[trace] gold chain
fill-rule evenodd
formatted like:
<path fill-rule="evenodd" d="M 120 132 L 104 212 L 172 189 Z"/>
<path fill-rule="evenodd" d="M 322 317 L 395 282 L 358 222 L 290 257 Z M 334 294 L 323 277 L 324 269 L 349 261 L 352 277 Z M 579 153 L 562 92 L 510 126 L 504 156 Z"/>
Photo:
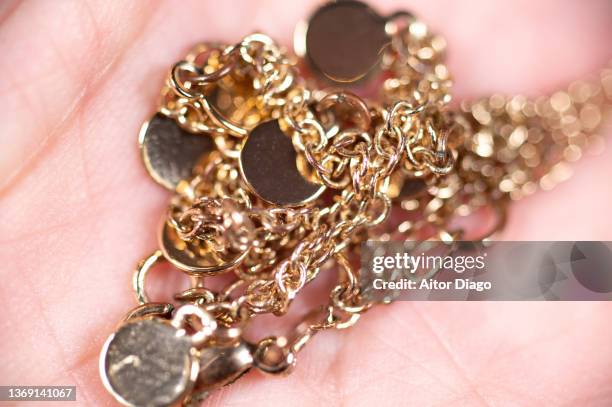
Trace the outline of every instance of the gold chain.
<path fill-rule="evenodd" d="M 213 304 L 223 304 L 224 322 L 264 313 L 284 314 L 295 296 L 332 259 L 344 272 L 342 280 L 331 293 L 330 303 L 306 329 L 296 342 L 283 344 L 284 359 L 278 363 L 288 367 L 287 359 L 317 330 L 351 325 L 370 304 L 360 304 L 357 272 L 346 258 L 369 230 L 385 221 L 393 205 L 418 213 L 417 221 L 401 229 L 404 238 L 420 237 L 426 228 L 449 240 L 462 234 L 448 229 L 451 219 L 486 206 L 495 209 L 503 218 L 506 201 L 532 193 L 539 186 L 547 189 L 567 175 L 566 163 L 578 159 L 584 149 L 602 140 L 594 133 L 603 118 L 605 104 L 612 96 L 612 70 L 602 71 L 600 82 L 581 82 L 548 98 L 529 100 L 520 96 L 509 98 L 497 95 L 462 105 L 460 111 L 449 110 L 451 79 L 443 62 L 444 40 L 429 33 L 423 23 L 413 20 L 393 36 L 393 45 L 382 60 L 394 75 L 383 83 L 382 107 L 350 93 L 307 89 L 298 79 L 290 58 L 267 37 L 257 33 L 234 46 L 201 45 L 173 68 L 160 111 L 174 117 L 180 125 L 193 132 L 212 134 L 222 155 L 215 155 L 214 176 L 204 180 L 207 171 L 195 177 L 200 184 L 177 196 L 182 205 L 173 205 L 169 220 L 184 240 L 214 241 L 216 251 L 232 244 L 249 251 L 244 263 L 234 271 L 246 287 L 244 293 L 231 301 L 226 289 L 221 300 L 216 296 L 201 298 Z M 275 207 L 259 202 L 241 182 L 235 159 L 242 139 L 254 123 L 269 118 L 282 119 L 301 158 L 317 181 L 339 192 L 326 207 L 322 201 L 296 209 Z M 235 96 L 255 99 L 242 104 L 251 106 L 253 112 L 235 112 L 222 120 L 206 98 L 206 87 L 216 85 Z M 410 182 L 420 185 L 416 194 L 388 194 L 391 182 L 397 191 Z M 258 349 L 278 346 L 278 341 L 266 337 Z M 250 94 L 242 96 L 239 81 L 248 81 Z M 499 221 L 486 237 L 499 230 L 503 223 Z M 198 66 L 202 53 L 213 55 Z M 220 213 L 212 217 L 211 205 Z M 312 313 L 304 321 L 313 321 Z M 223 236 L 224 244 L 215 242 Z"/>
<path fill-rule="evenodd" d="M 166 247 L 139 264 L 134 281 L 139 302 L 146 307 L 149 301 L 144 289 L 144 277 L 154 264 L 167 258 L 192 277 L 192 286 L 174 297 L 181 302 L 194 303 L 212 315 L 217 322 L 216 340 L 240 341 L 242 327 L 259 314 L 285 315 L 297 294 L 322 271 L 335 266 L 340 270 L 338 282 L 330 293 L 329 302 L 305 315 L 301 323 L 287 337 L 266 337 L 253 345 L 253 365 L 263 371 L 276 374 L 289 371 L 296 361 L 296 354 L 319 330 L 350 328 L 371 305 L 361 300 L 359 274 L 354 262 L 360 243 L 368 239 L 458 239 L 470 232 L 452 228 L 452 220 L 485 209 L 493 210 L 498 222 L 479 238 L 488 238 L 503 227 L 508 202 L 530 194 L 539 188 L 548 189 L 569 176 L 568 164 L 603 142 L 597 133 L 612 99 L 612 69 L 604 69 L 597 80 L 577 83 L 549 97 L 533 99 L 497 95 L 451 107 L 452 80 L 444 61 L 445 40 L 429 32 L 425 25 L 411 16 L 398 15 L 391 23 L 391 45 L 382 57 L 382 68 L 389 73 L 377 98 L 368 100 L 346 91 L 317 89 L 298 75 L 296 60 L 264 34 L 253 34 L 234 45 L 206 43 L 198 45 L 173 67 L 161 95 L 159 110 L 187 132 L 213 138 L 216 148 L 196 164 L 191 178 L 180 181 L 169 206 L 161 241 Z M 300 176 L 326 191 L 298 204 L 284 205 L 268 201 L 246 180 L 240 159 L 245 143 L 257 126 L 275 120 L 292 143 Z M 236 276 L 222 289 L 205 288 L 208 277 L 229 269 Z M 392 210 L 406 212 L 405 220 L 397 226 L 387 221 Z"/>

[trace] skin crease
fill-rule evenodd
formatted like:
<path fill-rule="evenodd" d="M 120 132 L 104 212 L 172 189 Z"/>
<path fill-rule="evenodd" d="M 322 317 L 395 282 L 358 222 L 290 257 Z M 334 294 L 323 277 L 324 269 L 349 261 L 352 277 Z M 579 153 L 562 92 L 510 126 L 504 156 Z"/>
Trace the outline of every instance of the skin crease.
<path fill-rule="evenodd" d="M 100 1 L 5 1 L 0 4 L 0 178 L 0 305 L 4 315 L 0 319 L 0 385 L 77 385 L 78 405 L 99 406 L 116 405 L 100 383 L 97 366 L 101 344 L 134 302 L 130 287 L 131 270 L 138 260 L 156 247 L 156 226 L 170 195 L 149 179 L 137 155 L 136 136 L 141 123 L 150 116 L 166 71 L 197 40 L 234 41 L 258 29 L 289 45 L 294 24 L 314 7 L 314 2 L 262 1 L 106 2 Z M 295 373 L 285 378 L 264 378 L 255 371 L 209 397 L 206 405 L 298 405 L 533 406 L 612 405 L 612 329 L 609 322 L 612 304 L 606 303 L 400 303 L 372 309 L 352 330 L 320 333 L 301 353 Z M 608 0 L 576 1 L 434 1 L 378 2 L 375 7 L 385 13 L 402 8 L 411 10 L 449 41 L 449 67 L 455 78 L 454 94 L 457 100 L 496 92 L 535 94 L 554 89 L 601 67 L 611 57 L 612 5 Z M 537 194 L 512 206 L 509 224 L 502 237 L 507 240 L 612 240 L 608 204 L 612 196 L 608 176 L 612 170 L 612 149 L 599 156 L 588 156 L 574 165 L 575 177 L 552 191 Z M 179 286 L 185 278 L 179 273 L 165 273 L 168 285 Z M 158 298 L 169 293 L 158 284 L 151 295 Z"/>

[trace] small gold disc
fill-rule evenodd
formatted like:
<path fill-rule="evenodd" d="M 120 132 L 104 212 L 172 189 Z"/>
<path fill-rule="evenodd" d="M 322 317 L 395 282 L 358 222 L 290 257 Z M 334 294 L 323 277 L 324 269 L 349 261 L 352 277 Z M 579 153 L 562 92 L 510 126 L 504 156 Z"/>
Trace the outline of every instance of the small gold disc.
<path fill-rule="evenodd" d="M 357 1 L 340 1 L 328 3 L 316 10 L 309 20 L 305 32 L 296 31 L 296 49 L 304 49 L 306 59 L 313 70 L 331 81 L 341 83 L 351 83 L 361 79 L 378 66 L 383 51 L 391 41 L 385 30 L 386 19 L 377 14 L 374 10 L 364 3 Z"/>
<path fill-rule="evenodd" d="M 197 276 L 206 275 L 215 275 L 221 272 L 229 270 L 239 264 L 246 256 L 249 250 L 238 252 L 229 250 L 222 252 L 216 251 L 204 241 L 195 240 L 194 242 L 187 242 L 181 239 L 174 228 L 164 222 L 161 228 L 159 238 L 160 248 L 165 258 L 176 267 L 189 274 Z"/>
<path fill-rule="evenodd" d="M 252 130 L 244 142 L 240 155 L 240 170 L 245 181 L 252 191 L 264 201 L 281 206 L 297 206 L 302 205 L 315 199 L 325 190 L 325 186 L 309 182 L 299 171 L 296 162 L 297 154 L 290 138 L 281 130 L 278 120 L 272 120 L 261 123 Z"/>
<path fill-rule="evenodd" d="M 421 194 L 427 190 L 427 184 L 424 179 L 416 178 L 409 178 L 405 179 L 400 191 L 399 196 L 403 198 L 413 198 Z"/>
<path fill-rule="evenodd" d="M 184 130 L 172 119 L 161 114 L 157 113 L 142 126 L 139 137 L 142 157 L 147 171 L 156 182 L 173 191 L 180 181 L 191 177 L 193 168 L 202 155 L 213 150 L 214 146 L 211 137 L 205 134 L 192 134 Z"/>
<path fill-rule="evenodd" d="M 100 373 L 105 386 L 121 404 L 129 406 L 146 406 L 159 407 L 171 405 L 183 399 L 193 386 L 199 369 L 199 361 L 188 336 L 178 336 L 178 330 L 165 320 L 157 319 L 136 319 L 123 324 L 106 342 L 100 356 Z"/>

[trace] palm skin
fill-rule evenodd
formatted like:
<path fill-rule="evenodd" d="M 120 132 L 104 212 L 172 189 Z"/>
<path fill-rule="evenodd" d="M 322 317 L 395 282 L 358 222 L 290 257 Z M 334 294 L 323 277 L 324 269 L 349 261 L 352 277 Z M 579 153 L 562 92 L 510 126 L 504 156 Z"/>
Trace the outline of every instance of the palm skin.
<path fill-rule="evenodd" d="M 150 116 L 167 68 L 198 40 L 222 40 L 230 42 L 258 29 L 287 44 L 295 23 L 309 12 L 314 4 L 278 1 L 180 2 L 25 1 L 13 0 L 0 3 L 0 104 L 0 232 L 0 302 L 4 314 L 0 322 L 0 385 L 77 385 L 78 405 L 116 405 L 101 385 L 97 369 L 99 352 L 103 341 L 134 302 L 130 287 L 131 270 L 138 260 L 156 247 L 155 231 L 169 194 L 149 179 L 139 159 L 135 138 L 141 123 Z M 208 405 L 490 405 L 495 406 L 580 405 L 601 406 L 612 405 L 612 329 L 609 323 L 611 303 L 433 303 L 400 303 L 372 309 L 352 330 L 322 333 L 301 353 L 296 371 L 286 378 L 263 378 L 255 371 L 207 399 Z M 609 40 L 612 35 L 612 6 L 605 0 L 586 3 L 563 1 L 465 2 L 419 0 L 377 4 L 380 10 L 410 9 L 448 38 L 449 66 L 455 77 L 457 99 L 498 91 L 510 93 L 548 91 L 596 69 L 610 59 Z M 612 195 L 607 176 L 612 170 L 612 150 L 595 157 L 588 156 L 574 166 L 575 177 L 551 192 L 543 192 L 513 206 L 504 239 L 612 240 L 607 204 Z M 164 277 L 179 285 L 183 275 L 168 272 Z"/>

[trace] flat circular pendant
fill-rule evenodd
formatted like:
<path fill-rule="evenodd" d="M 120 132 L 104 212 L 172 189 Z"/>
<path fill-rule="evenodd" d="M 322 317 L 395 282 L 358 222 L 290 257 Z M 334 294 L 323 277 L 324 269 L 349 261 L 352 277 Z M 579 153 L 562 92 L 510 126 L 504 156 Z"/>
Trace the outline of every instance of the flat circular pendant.
<path fill-rule="evenodd" d="M 222 252 L 216 251 L 211 247 L 201 240 L 194 243 L 184 241 L 179 237 L 174 228 L 164 222 L 160 231 L 159 238 L 160 248 L 165 258 L 176 267 L 189 274 L 197 276 L 206 275 L 215 275 L 221 272 L 229 270 L 239 264 L 246 256 L 249 250 L 245 250 L 241 252 L 230 251 Z"/>
<path fill-rule="evenodd" d="M 399 196 L 402 198 L 413 198 L 419 195 L 427 189 L 427 185 L 425 180 L 417 178 L 409 178 L 405 179 L 400 191 Z"/>
<path fill-rule="evenodd" d="M 390 43 L 390 39 L 385 30 L 386 20 L 367 5 L 357 1 L 340 1 L 329 3 L 321 7 L 311 16 L 304 31 L 297 30 L 295 35 L 296 49 L 305 52 L 306 59 L 314 70 L 333 82 L 354 82 L 364 77 L 377 66 L 385 47 Z"/>
<path fill-rule="evenodd" d="M 188 336 L 177 336 L 177 329 L 167 321 L 156 319 L 141 319 L 124 323 L 118 331 L 111 335 L 106 342 L 100 357 L 100 372 L 105 386 L 118 401 L 127 406 L 167 406 L 182 400 L 194 385 L 199 369 L 199 360 Z"/>
<path fill-rule="evenodd" d="M 193 168 L 202 155 L 213 150 L 213 141 L 209 136 L 192 134 L 184 130 L 172 119 L 158 113 L 142 126 L 139 136 L 142 157 L 147 171 L 155 181 L 173 191 L 180 181 L 191 177 Z"/>
<path fill-rule="evenodd" d="M 297 154 L 289 137 L 281 130 L 278 120 L 270 120 L 262 123 L 255 127 L 247 137 L 242 147 L 240 155 L 240 170 L 245 181 L 253 192 L 262 199 L 270 203 L 283 206 L 297 206 L 302 205 L 315 199 L 325 190 L 325 186 L 312 183 L 305 179 L 299 171 L 296 164 Z"/>

